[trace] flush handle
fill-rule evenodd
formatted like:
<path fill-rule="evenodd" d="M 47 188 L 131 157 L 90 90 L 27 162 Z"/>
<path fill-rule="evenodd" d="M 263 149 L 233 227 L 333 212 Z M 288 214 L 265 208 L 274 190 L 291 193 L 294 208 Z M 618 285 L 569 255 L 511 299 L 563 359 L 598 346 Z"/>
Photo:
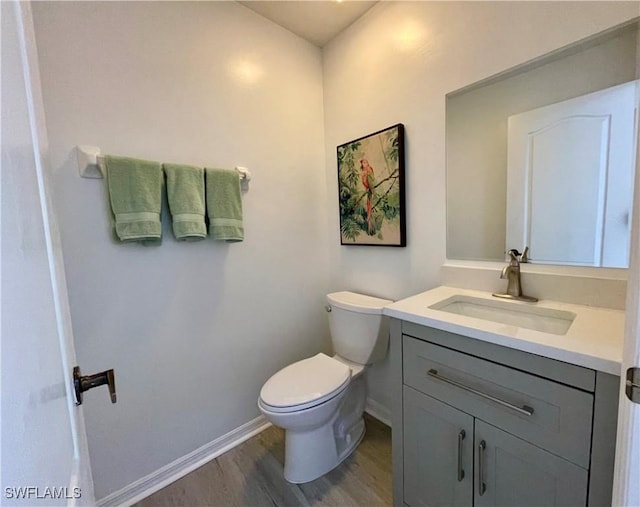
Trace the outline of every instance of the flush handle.
<path fill-rule="evenodd" d="M 76 400 L 76 405 L 81 405 L 83 402 L 83 393 L 88 390 L 105 384 L 108 386 L 110 398 L 112 403 L 116 403 L 117 399 L 116 397 L 115 378 L 114 370 L 110 369 L 93 375 L 82 376 L 78 365 L 73 370 L 73 377 Z"/>

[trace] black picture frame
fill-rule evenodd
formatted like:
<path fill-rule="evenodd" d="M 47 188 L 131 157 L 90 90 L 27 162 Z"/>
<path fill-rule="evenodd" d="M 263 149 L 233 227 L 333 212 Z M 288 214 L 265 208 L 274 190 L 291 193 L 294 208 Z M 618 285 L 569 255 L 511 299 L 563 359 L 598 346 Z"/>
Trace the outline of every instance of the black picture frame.
<path fill-rule="evenodd" d="M 404 125 L 400 123 L 337 146 L 338 193 L 340 224 L 340 240 L 342 245 L 406 247 L 405 188 L 405 170 Z"/>

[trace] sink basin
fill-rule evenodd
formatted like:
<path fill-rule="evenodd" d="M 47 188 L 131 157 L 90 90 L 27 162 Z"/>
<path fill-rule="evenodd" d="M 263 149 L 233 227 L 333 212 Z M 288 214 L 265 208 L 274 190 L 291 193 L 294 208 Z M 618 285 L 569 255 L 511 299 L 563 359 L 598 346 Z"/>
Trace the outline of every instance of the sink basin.
<path fill-rule="evenodd" d="M 559 335 L 566 334 L 576 316 L 573 312 L 512 303 L 501 301 L 497 301 L 461 295 L 455 295 L 451 297 L 429 306 L 430 309 L 437 310 L 524 328 Z"/>

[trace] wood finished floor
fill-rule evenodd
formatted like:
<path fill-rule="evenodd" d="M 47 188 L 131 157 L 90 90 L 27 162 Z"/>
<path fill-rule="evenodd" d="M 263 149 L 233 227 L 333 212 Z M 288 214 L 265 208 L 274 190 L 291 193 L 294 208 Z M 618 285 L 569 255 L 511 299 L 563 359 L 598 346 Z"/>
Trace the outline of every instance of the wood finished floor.
<path fill-rule="evenodd" d="M 284 431 L 275 427 L 271 427 L 140 502 L 134 507 L 199 507 L 328 506 L 388 506 L 392 505 L 391 464 L 391 429 L 365 413 L 366 435 L 356 451 L 338 467 L 321 478 L 306 484 L 296 485 L 286 482 L 283 476 L 284 448 Z"/>

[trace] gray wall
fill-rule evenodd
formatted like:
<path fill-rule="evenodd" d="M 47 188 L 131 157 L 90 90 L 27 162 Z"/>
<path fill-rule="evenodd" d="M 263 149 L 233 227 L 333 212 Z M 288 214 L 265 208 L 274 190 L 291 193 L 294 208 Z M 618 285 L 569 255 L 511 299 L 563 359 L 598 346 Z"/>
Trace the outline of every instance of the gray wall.
<path fill-rule="evenodd" d="M 98 497 L 105 496 L 258 416 L 256 398 L 264 380 L 286 364 L 330 347 L 322 299 L 328 290 L 352 290 L 397 299 L 436 286 L 445 256 L 445 94 L 637 15 L 636 2 L 381 2 L 321 51 L 234 2 L 173 3 L 169 2 L 40 2 L 34 8 L 53 172 L 55 202 L 61 226 L 73 322 L 80 364 L 86 373 L 114 367 L 118 375 L 119 402 L 112 406 L 102 392 L 86 398 L 86 414 Z M 99 145 L 106 152 L 163 160 L 228 167 L 246 164 L 255 176 L 244 199 L 247 237 L 243 244 L 176 244 L 166 227 L 164 244 L 157 249 L 111 243 L 104 182 L 79 179 L 72 149 L 82 143 Z M 406 124 L 408 248 L 339 246 L 335 146 L 398 122 Z M 368 373 L 370 395 L 383 407 L 390 407 L 388 361 Z"/>
<path fill-rule="evenodd" d="M 440 284 L 440 267 L 445 261 L 445 96 L 449 93 L 637 16 L 638 2 L 380 2 L 323 49 L 326 166 L 329 219 L 329 256 L 332 285 L 395 299 L 406 297 Z M 338 239 L 337 184 L 335 146 L 399 122 L 406 127 L 407 247 L 403 249 L 350 246 L 341 248 Z M 390 400 L 388 360 L 368 372 L 370 396 L 389 411 Z"/>
<path fill-rule="evenodd" d="M 85 409 L 97 498 L 102 498 L 260 415 L 255 401 L 265 380 L 288 363 L 330 348 L 323 296 L 328 292 L 326 237 L 321 58 L 320 50 L 235 2 L 35 2 L 34 11 L 53 170 L 54 198 L 61 228 L 77 354 L 83 373 L 115 368 L 119 402 L 113 406 L 99 389 L 86 396 Z M 157 248 L 112 243 L 105 180 L 79 179 L 73 149 L 76 144 L 96 144 L 106 153 L 221 167 L 247 166 L 254 172 L 249 191 L 243 197 L 247 240 L 234 245 L 214 242 L 178 243 L 173 239 L 166 213 L 163 245 Z"/>
<path fill-rule="evenodd" d="M 507 120 L 509 116 L 620 84 L 635 79 L 637 30 L 626 29 L 616 36 L 578 51 L 573 47 L 566 56 L 553 55 L 550 62 L 484 86 L 452 95 L 447 98 L 446 124 L 447 176 L 447 259 L 503 260 L 505 256 L 507 161 Z M 524 245 L 509 245 L 519 249 Z"/>

